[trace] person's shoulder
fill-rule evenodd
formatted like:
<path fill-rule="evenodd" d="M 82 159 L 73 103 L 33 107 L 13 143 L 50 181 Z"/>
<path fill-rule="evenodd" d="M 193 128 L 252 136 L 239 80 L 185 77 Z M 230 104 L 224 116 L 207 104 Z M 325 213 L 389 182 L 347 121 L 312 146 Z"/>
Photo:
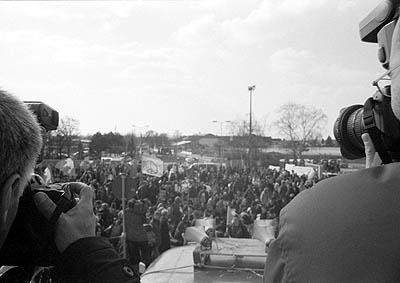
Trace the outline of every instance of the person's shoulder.
<path fill-rule="evenodd" d="M 379 195 L 382 197 L 394 197 L 400 195 L 400 191 L 397 186 L 400 182 L 400 162 L 391 164 L 364 169 L 351 173 L 341 175 L 323 180 L 316 184 L 312 187 L 303 191 L 294 198 L 287 206 L 282 209 L 282 214 L 289 212 L 296 212 L 306 210 L 310 207 L 327 207 L 339 204 L 343 207 L 346 206 L 351 206 L 355 203 L 360 203 L 360 197 L 365 200 L 370 199 L 374 199 Z"/>
<path fill-rule="evenodd" d="M 338 190 L 338 186 L 347 188 L 352 187 L 356 187 L 360 184 L 367 187 L 375 186 L 378 182 L 379 184 L 392 183 L 393 181 L 400 180 L 400 163 L 393 163 L 385 165 L 372 167 L 371 168 L 363 169 L 347 174 L 338 175 L 338 176 L 326 179 L 319 182 L 310 189 L 305 191 L 319 191 L 319 189 L 326 189 L 334 187 Z"/>

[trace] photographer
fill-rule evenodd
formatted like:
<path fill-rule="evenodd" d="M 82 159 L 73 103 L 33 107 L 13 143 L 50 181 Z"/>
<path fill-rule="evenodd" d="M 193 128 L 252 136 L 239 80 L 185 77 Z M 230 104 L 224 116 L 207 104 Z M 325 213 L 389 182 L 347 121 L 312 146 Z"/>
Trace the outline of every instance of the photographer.
<path fill-rule="evenodd" d="M 270 244 L 264 275 L 264 282 L 400 282 L 400 277 L 399 261 L 400 257 L 400 229 L 398 223 L 400 216 L 400 163 L 393 163 L 382 166 L 374 166 L 381 163 L 375 156 L 375 149 L 379 151 L 370 134 L 363 134 L 362 139 L 364 143 L 367 169 L 352 174 L 344 175 L 322 181 L 310 189 L 302 192 L 281 211 L 280 218 L 280 229 L 278 237 Z M 400 63 L 400 27 L 398 21 L 393 33 L 390 58 L 391 81 L 391 105 L 396 118 L 400 121 L 400 80 L 398 67 Z"/>
<path fill-rule="evenodd" d="M 139 282 L 140 278 L 136 275 L 128 261 L 119 257 L 108 242 L 95 236 L 95 217 L 93 213 L 93 192 L 91 188 L 81 183 L 70 183 L 69 186 L 72 192 L 79 195 L 79 202 L 68 211 L 59 215 L 58 219 L 53 217 L 53 212 L 57 212 L 56 205 L 44 192 L 37 192 L 33 200 L 37 208 L 49 221 L 53 220 L 56 224 L 53 229 L 55 246 L 61 254 L 57 260 L 55 269 L 56 279 L 51 282 Z M 0 171 L 0 248 L 4 245 L 11 227 L 17 214 L 20 198 L 26 187 L 41 149 L 42 141 L 40 127 L 35 118 L 25 105 L 16 98 L 4 91 L 0 91 L 0 163 L 2 167 Z M 0 282 L 38 282 L 35 278 L 31 280 L 32 269 L 25 267 L 12 269 L 0 277 Z"/>

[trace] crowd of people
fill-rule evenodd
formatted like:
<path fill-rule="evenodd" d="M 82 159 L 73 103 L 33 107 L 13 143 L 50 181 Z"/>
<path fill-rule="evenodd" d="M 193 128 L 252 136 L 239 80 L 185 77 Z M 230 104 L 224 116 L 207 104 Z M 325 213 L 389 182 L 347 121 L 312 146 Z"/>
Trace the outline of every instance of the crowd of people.
<path fill-rule="evenodd" d="M 141 261 L 147 266 L 157 257 L 172 246 L 183 245 L 185 241 L 183 234 L 187 226 L 194 226 L 197 219 L 210 218 L 215 220 L 214 232 L 220 237 L 251 238 L 251 232 L 249 228 L 255 219 L 277 219 L 281 209 L 301 191 L 312 186 L 318 179 L 309 180 L 306 175 L 298 176 L 293 172 L 264 168 L 243 169 L 218 166 L 184 168 L 178 165 L 171 165 L 162 177 L 154 177 L 138 173 L 133 175 L 131 166 L 124 164 L 111 165 L 98 163 L 76 173 L 75 180 L 91 185 L 95 193 L 94 211 L 97 218 L 97 235 L 109 238 L 111 242 L 118 251 L 122 253 L 122 246 L 120 240 L 123 231 L 122 224 L 122 217 L 125 213 L 127 251 L 129 260 L 136 267 Z M 122 212 L 122 200 L 116 197 L 113 191 L 113 182 L 121 172 L 132 176 L 135 195 L 125 203 L 126 210 Z M 56 169 L 54 173 L 56 181 L 64 181 L 59 174 Z M 228 218 L 227 210 L 233 211 L 232 220 Z"/>

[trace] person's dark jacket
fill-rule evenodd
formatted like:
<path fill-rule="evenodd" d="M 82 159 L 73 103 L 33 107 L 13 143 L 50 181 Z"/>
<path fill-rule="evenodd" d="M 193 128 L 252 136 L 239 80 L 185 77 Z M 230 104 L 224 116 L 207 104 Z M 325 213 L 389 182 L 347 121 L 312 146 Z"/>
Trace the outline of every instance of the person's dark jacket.
<path fill-rule="evenodd" d="M 166 217 L 162 216 L 160 219 L 160 225 L 161 243 L 159 249 L 160 253 L 161 253 L 169 249 L 170 247 L 170 237 L 169 230 L 168 221 Z"/>
<path fill-rule="evenodd" d="M 58 260 L 57 266 L 49 271 L 52 282 L 59 283 L 134 283 L 140 282 L 140 277 L 135 272 L 132 266 L 127 260 L 120 257 L 106 239 L 98 237 L 81 238 L 72 244 L 63 252 Z M 10 270 L 0 277 L 0 282 L 9 283 L 26 283 L 30 281 L 34 271 L 30 268 L 17 267 Z"/>
<path fill-rule="evenodd" d="M 142 208 L 143 204 L 136 202 L 133 208 L 129 208 L 124 211 L 125 215 L 127 239 L 128 241 L 141 242 L 147 242 L 147 234 L 143 226 L 146 222 L 145 212 L 145 208 Z"/>
<path fill-rule="evenodd" d="M 250 238 L 250 236 L 249 231 L 248 231 L 246 226 L 241 222 L 240 221 L 238 225 L 236 225 L 232 224 L 228 226 L 228 233 L 229 237 L 236 238 Z"/>
<path fill-rule="evenodd" d="M 160 220 L 153 218 L 150 223 L 152 225 L 153 231 L 155 233 L 156 243 L 158 247 L 161 243 L 161 225 Z"/>
<path fill-rule="evenodd" d="M 280 216 L 280 231 L 278 237 L 270 245 L 265 269 L 264 282 L 400 282 L 400 227 L 399 223 L 400 215 L 400 162 L 388 165 L 375 167 L 350 174 L 327 179 L 309 189 L 302 192 L 282 209 Z"/>
<path fill-rule="evenodd" d="M 140 278 L 134 271 L 128 260 L 122 258 L 116 253 L 114 249 L 106 239 L 97 237 L 90 237 L 81 239 L 73 243 L 65 250 L 61 256 L 57 269 L 62 278 L 68 282 L 106 283 L 112 282 L 115 283 L 127 283 L 140 282 Z"/>
<path fill-rule="evenodd" d="M 182 234 L 185 233 L 186 228 L 190 225 L 189 224 L 187 221 L 183 220 L 181 221 L 180 221 L 178 225 L 174 234 L 174 237 L 177 241 L 178 245 L 183 245 L 184 241 Z"/>

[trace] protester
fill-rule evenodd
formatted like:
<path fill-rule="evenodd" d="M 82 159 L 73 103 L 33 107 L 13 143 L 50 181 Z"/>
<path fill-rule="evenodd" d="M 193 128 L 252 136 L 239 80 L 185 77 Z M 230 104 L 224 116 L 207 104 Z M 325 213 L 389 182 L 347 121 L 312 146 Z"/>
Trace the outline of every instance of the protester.
<path fill-rule="evenodd" d="M 187 214 L 185 214 L 182 218 L 182 219 L 178 224 L 174 234 L 174 239 L 177 240 L 177 245 L 183 245 L 184 243 L 184 239 L 183 234 L 184 234 L 187 227 L 189 227 L 189 218 Z"/>
<path fill-rule="evenodd" d="M 143 202 L 138 200 L 132 199 L 128 201 L 128 208 L 124 211 L 126 223 L 126 229 L 127 233 L 126 238 L 128 250 L 129 259 L 132 264 L 137 272 L 139 272 L 139 263 L 142 261 L 147 267 L 150 263 L 150 249 L 148 245 L 148 241 L 147 234 L 145 230 L 143 225 L 147 221 L 145 216 L 148 206 Z"/>
<path fill-rule="evenodd" d="M 161 242 L 159 248 L 159 252 L 162 253 L 170 248 L 170 234 L 168 222 L 168 216 L 167 218 L 168 213 L 166 209 L 161 210 L 160 227 Z"/>
<path fill-rule="evenodd" d="M 160 222 L 161 212 L 158 208 L 154 213 L 152 218 L 150 222 L 153 231 L 155 235 L 155 244 L 152 251 L 152 260 L 153 260 L 158 257 L 160 253 L 159 248 L 161 244 L 161 224 Z"/>
<path fill-rule="evenodd" d="M 141 217 L 133 214 L 130 207 L 126 210 L 127 244 L 128 258 L 134 262 L 136 270 L 140 260 L 147 266 L 160 254 L 168 250 L 171 246 L 183 244 L 182 234 L 185 228 L 196 224 L 196 219 L 209 218 L 214 218 L 215 222 L 214 230 L 219 237 L 228 236 L 228 225 L 232 237 L 250 237 L 249 231 L 255 219 L 277 219 L 281 209 L 291 201 L 300 191 L 305 189 L 307 176 L 299 176 L 291 171 L 270 169 L 262 167 L 249 169 L 227 167 L 184 170 L 179 165 L 177 170 L 172 168 L 161 178 L 148 176 L 135 172 L 134 179 L 137 184 L 134 203 L 146 203 L 146 208 Z M 122 215 L 121 199 L 115 197 L 112 190 L 112 184 L 117 176 L 117 172 L 125 172 L 129 175 L 132 171 L 128 164 L 118 164 L 114 165 L 94 162 L 85 170 L 80 171 L 77 178 L 85 181 L 92 186 L 96 196 L 94 211 L 98 217 L 97 223 L 99 234 L 110 238 L 117 251 L 121 253 L 122 249 L 122 217 L 115 219 L 115 215 Z M 246 225 L 240 220 L 237 227 L 227 222 L 227 212 L 229 206 L 239 215 L 243 215 Z M 145 244 L 141 245 L 133 242 L 132 233 L 141 233 L 140 242 Z M 149 247 L 149 234 L 154 233 L 156 243 L 155 247 Z M 114 220 L 111 224 L 110 217 L 103 216 L 106 209 Z M 314 178 L 307 187 L 310 187 L 319 180 Z M 147 234 L 143 226 L 151 223 L 151 230 L 147 225 Z M 184 214 L 185 221 L 180 223 Z M 244 226 L 246 230 L 237 229 Z M 140 246 L 144 249 L 142 253 Z"/>
<path fill-rule="evenodd" d="M 246 226 L 244 225 L 242 220 L 238 214 L 234 215 L 234 216 L 231 224 L 229 225 L 228 228 L 227 236 L 234 238 L 250 238 L 250 234 Z"/>

